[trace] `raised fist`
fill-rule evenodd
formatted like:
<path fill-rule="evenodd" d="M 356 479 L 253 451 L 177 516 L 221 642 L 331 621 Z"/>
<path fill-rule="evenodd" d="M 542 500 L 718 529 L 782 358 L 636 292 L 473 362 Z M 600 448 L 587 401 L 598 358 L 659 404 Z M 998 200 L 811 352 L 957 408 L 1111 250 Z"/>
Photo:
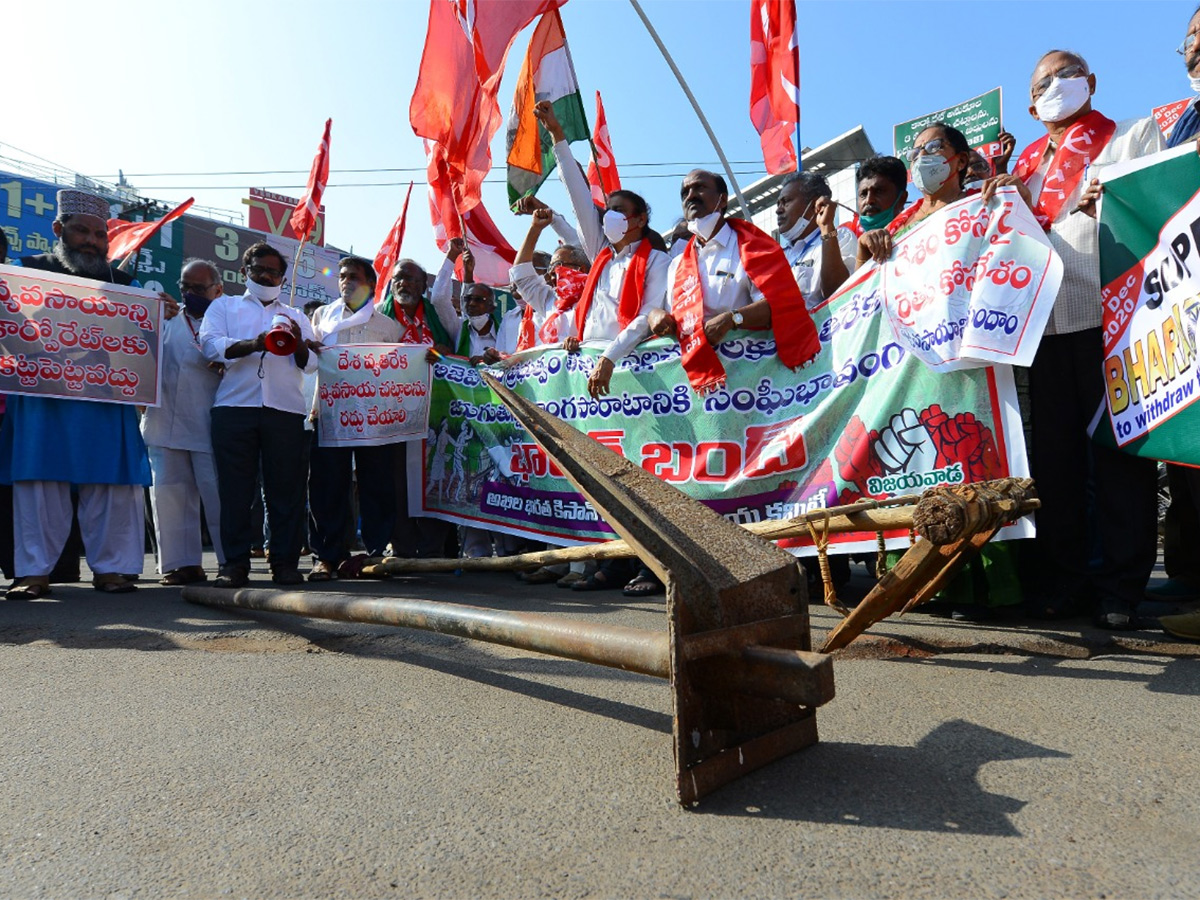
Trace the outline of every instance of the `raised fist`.
<path fill-rule="evenodd" d="M 936 467 L 938 449 L 933 439 L 931 432 L 918 416 L 915 410 L 908 408 L 891 417 L 888 425 L 879 431 L 878 440 L 874 442 L 873 449 L 885 474 L 929 471 Z"/>

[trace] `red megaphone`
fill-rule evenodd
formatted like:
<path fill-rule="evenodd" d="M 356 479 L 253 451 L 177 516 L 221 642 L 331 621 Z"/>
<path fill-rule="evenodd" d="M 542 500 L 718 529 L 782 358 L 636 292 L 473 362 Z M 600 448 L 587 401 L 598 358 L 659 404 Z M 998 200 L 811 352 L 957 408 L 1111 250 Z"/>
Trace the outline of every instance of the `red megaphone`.
<path fill-rule="evenodd" d="M 287 315 L 278 314 L 273 317 L 271 325 L 266 334 L 264 340 L 267 350 L 275 355 L 285 356 L 293 354 L 297 347 L 298 342 L 292 330 L 291 320 Z"/>

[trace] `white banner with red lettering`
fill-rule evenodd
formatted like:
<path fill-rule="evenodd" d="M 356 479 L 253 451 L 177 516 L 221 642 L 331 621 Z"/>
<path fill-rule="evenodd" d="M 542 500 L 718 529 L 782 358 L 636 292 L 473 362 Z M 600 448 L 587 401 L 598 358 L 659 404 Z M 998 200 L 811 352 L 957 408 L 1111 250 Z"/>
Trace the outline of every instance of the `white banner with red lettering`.
<path fill-rule="evenodd" d="M 18 394 L 152 406 L 159 406 L 159 362 L 162 347 L 161 300 L 153 292 L 29 268 L 0 266 L 0 394 Z"/>
<path fill-rule="evenodd" d="M 883 271 L 885 306 L 898 342 L 936 371 L 944 371 L 998 364 L 1030 366 L 1062 280 L 1062 262 L 1015 187 L 1003 187 L 986 205 L 977 193 L 956 202 L 917 223 L 898 238 Z"/>
<path fill-rule="evenodd" d="M 412 344 L 355 344 L 333 346 L 320 353 L 315 402 L 320 447 L 373 446 L 423 438 L 427 429 L 429 383 L 428 346 Z"/>

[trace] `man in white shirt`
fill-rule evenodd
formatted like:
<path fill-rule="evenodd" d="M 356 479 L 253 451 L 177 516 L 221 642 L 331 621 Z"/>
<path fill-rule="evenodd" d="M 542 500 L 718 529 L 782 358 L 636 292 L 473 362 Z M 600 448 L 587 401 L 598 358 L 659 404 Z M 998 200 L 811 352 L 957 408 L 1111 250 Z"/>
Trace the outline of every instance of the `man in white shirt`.
<path fill-rule="evenodd" d="M 540 254 L 547 259 L 539 271 L 538 252 L 534 249 L 542 232 L 551 225 L 555 214 L 550 209 L 539 209 L 533 213 L 529 229 L 515 259 L 510 275 L 522 298 L 522 315 L 511 327 L 517 332 L 512 342 L 514 348 L 518 347 L 522 325 L 530 332 L 531 346 L 554 345 L 576 336 L 574 307 L 578 300 L 578 292 L 560 294 L 556 275 L 561 267 L 586 275 L 590 265 L 586 254 L 578 246 L 560 245 L 552 255 Z M 501 336 L 497 346 L 501 352 L 511 353 L 507 346 L 505 323 L 501 323 Z"/>
<path fill-rule="evenodd" d="M 733 329 L 773 330 L 779 359 L 790 368 L 809 363 L 821 349 L 816 332 L 782 250 L 764 233 L 747 221 L 725 219 L 729 191 L 721 175 L 707 170 L 692 170 L 680 186 L 683 211 L 693 237 L 683 252 L 672 260 L 668 274 L 667 310 L 655 310 L 648 318 L 648 327 L 657 336 L 676 336 L 681 340 L 683 366 L 694 388 L 701 393 L 724 383 L 724 369 L 714 351 Z M 753 271 L 747 271 L 746 260 L 752 260 Z M 760 285 L 770 285 L 768 293 Z"/>
<path fill-rule="evenodd" d="M 286 306 L 279 297 L 288 266 L 281 253 L 263 241 L 246 249 L 241 271 L 247 282 L 245 295 L 219 297 L 206 312 L 199 337 L 206 359 L 226 365 L 211 414 L 213 446 L 218 475 L 221 512 L 221 538 L 227 560 L 214 584 L 221 587 L 240 587 L 248 583 L 252 534 L 251 505 L 260 464 L 271 536 L 269 551 L 273 582 L 290 586 L 304 581 L 297 567 L 304 536 L 307 459 L 304 421 L 309 411 L 302 392 L 303 373 L 317 367 L 313 330 L 301 310 Z M 282 356 L 268 350 L 268 332 L 277 328 L 294 341 L 294 351 Z"/>
<path fill-rule="evenodd" d="M 141 433 L 147 446 L 153 481 L 150 491 L 162 585 L 184 585 L 208 580 L 202 565 L 201 504 L 219 564 L 226 563 L 220 538 L 220 504 L 211 433 L 211 411 L 225 365 L 205 359 L 198 337 L 206 311 L 222 293 L 221 271 L 212 261 L 191 258 L 184 263 L 179 283 L 185 311 L 165 323 L 161 367 L 161 404 L 146 410 L 141 421 Z"/>
<path fill-rule="evenodd" d="M 837 290 L 853 270 L 858 240 L 849 229 L 837 227 L 835 223 L 836 205 L 832 200 L 832 192 L 825 178 L 813 171 L 790 174 L 783 181 L 776 207 L 780 243 L 808 308 L 813 310 Z"/>
<path fill-rule="evenodd" d="M 499 324 L 493 290 L 487 285 L 473 283 L 474 261 L 472 254 L 461 239 L 451 240 L 451 246 L 431 293 L 431 301 L 444 329 L 452 342 L 452 350 L 457 355 L 467 357 L 473 366 L 485 360 L 485 351 L 495 348 Z M 453 307 L 453 266 L 459 255 L 463 257 L 464 278 L 460 300 L 462 316 Z"/>
<path fill-rule="evenodd" d="M 1098 230 L 1094 216 L 1101 185 L 1093 176 L 1104 166 L 1162 150 L 1162 134 L 1152 118 L 1115 123 L 1091 108 L 1096 79 L 1081 56 L 1065 51 L 1051 51 L 1038 61 L 1032 76 L 1030 114 L 1044 125 L 1048 134 L 1022 152 L 1014 176 L 1001 176 L 984 185 L 985 198 L 992 184 L 1020 178 L 1032 194 L 1034 211 L 1063 262 L 1064 274 L 1047 327 L 1030 371 L 1033 441 L 1030 461 L 1042 506 L 1037 515 L 1036 564 L 1029 572 L 1034 615 L 1057 616 L 1097 604 L 1099 625 L 1118 629 L 1134 627 L 1134 610 L 1143 593 L 1156 559 L 1156 468 L 1153 461 L 1101 447 L 1088 439 L 1087 428 L 1104 398 L 1101 283 L 1098 262 Z M 1102 561 L 1096 570 L 1091 567 L 1093 526 L 1100 540 Z"/>
<path fill-rule="evenodd" d="M 368 557 L 384 557 L 395 520 L 395 444 L 352 447 L 322 446 L 319 430 L 314 432 L 309 471 L 309 500 L 313 521 L 312 545 L 316 558 L 308 581 L 326 581 L 337 578 L 338 566 L 352 554 L 347 538 L 355 533 L 349 499 L 353 480 L 357 481 L 361 533 Z M 340 344 L 398 343 L 401 332 L 400 324 L 375 308 L 376 274 L 370 260 L 349 255 L 339 262 L 339 299 L 315 311 L 312 325 L 317 339 L 327 348 Z"/>

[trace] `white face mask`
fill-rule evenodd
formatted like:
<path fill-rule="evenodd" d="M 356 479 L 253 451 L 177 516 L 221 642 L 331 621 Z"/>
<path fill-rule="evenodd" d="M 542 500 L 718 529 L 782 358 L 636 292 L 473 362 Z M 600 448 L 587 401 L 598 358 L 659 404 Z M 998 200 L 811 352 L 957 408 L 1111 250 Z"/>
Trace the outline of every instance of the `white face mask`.
<path fill-rule="evenodd" d="M 723 213 L 718 209 L 707 215 L 686 222 L 688 230 L 703 240 L 709 239 L 715 230 L 718 222 L 721 218 Z"/>
<path fill-rule="evenodd" d="M 1074 78 L 1062 79 L 1054 77 L 1046 90 L 1035 102 L 1035 109 L 1040 120 L 1044 122 L 1055 123 L 1067 118 L 1079 110 L 1088 102 L 1090 91 L 1086 76 Z"/>
<path fill-rule="evenodd" d="M 1189 84 L 1194 93 L 1200 93 L 1200 77 L 1189 76 Z"/>
<path fill-rule="evenodd" d="M 811 220 L 804 216 L 800 216 L 792 227 L 781 233 L 781 237 L 785 238 L 792 243 L 797 240 L 811 224 Z"/>
<path fill-rule="evenodd" d="M 604 212 L 602 220 L 602 228 L 606 239 L 615 244 L 625 237 L 628 231 L 629 224 L 626 216 L 615 210 L 609 209 Z"/>
<path fill-rule="evenodd" d="M 963 186 L 964 190 L 981 190 L 984 183 L 983 179 L 975 179 L 965 183 Z"/>
<path fill-rule="evenodd" d="M 247 278 L 245 285 L 247 294 L 256 300 L 263 303 L 268 303 L 277 300 L 281 293 L 282 285 L 261 285 L 249 278 Z"/>
<path fill-rule="evenodd" d="M 484 330 L 485 326 L 491 322 L 491 316 L 488 314 L 481 314 L 483 315 L 470 316 L 469 318 L 470 326 L 477 331 L 481 331 Z"/>
<path fill-rule="evenodd" d="M 933 195 L 942 187 L 951 175 L 950 164 L 942 156 L 922 154 L 913 164 L 910 171 L 914 185 L 925 195 Z"/>

